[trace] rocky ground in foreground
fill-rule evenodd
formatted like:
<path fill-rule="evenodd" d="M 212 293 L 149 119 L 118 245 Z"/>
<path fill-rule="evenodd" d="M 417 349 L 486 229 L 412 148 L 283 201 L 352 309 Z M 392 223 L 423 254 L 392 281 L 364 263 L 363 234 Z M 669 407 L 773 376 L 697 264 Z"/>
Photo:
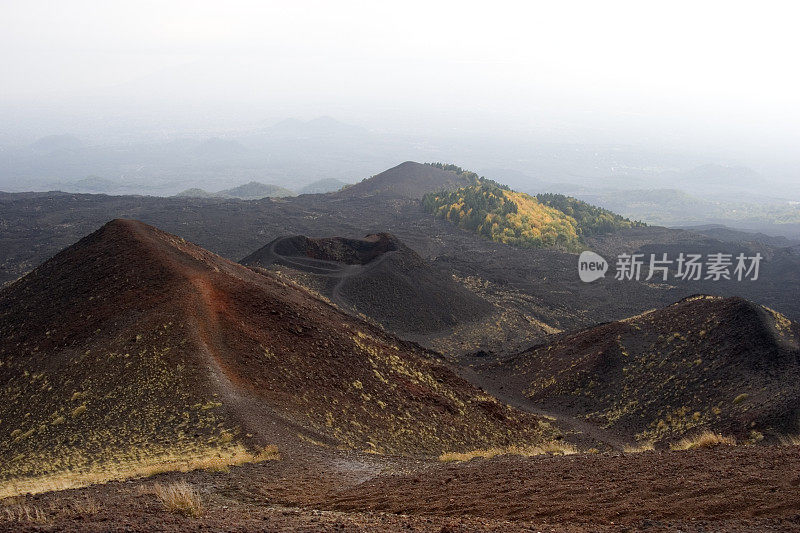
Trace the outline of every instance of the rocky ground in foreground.
<path fill-rule="evenodd" d="M 576 531 L 800 531 L 800 448 L 792 447 L 749 446 L 674 452 L 649 452 L 622 454 L 580 454 L 568 456 L 510 457 L 455 463 L 420 461 L 322 449 L 314 460 L 282 460 L 231 468 L 229 472 L 172 473 L 141 479 L 6 500 L 0 503 L 0 531 L 251 531 Z M 168 510 L 156 494 L 156 487 L 184 481 L 195 490 L 203 511 L 194 517 Z M 34 520 L 17 519 L 26 510 Z"/>

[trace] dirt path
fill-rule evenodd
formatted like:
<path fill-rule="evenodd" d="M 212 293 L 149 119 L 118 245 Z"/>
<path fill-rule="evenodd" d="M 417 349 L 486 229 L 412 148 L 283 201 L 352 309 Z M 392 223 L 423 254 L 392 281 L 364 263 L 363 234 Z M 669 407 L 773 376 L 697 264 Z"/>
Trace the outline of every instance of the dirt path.
<path fill-rule="evenodd" d="M 307 454 L 309 443 L 304 443 L 301 437 L 327 444 L 335 444 L 327 438 L 289 420 L 267 405 L 263 398 L 259 397 L 256 392 L 237 385 L 230 379 L 221 362 L 220 352 L 225 349 L 220 340 L 218 313 L 221 303 L 215 296 L 213 287 L 204 276 L 192 276 L 192 283 L 197 290 L 200 305 L 190 311 L 195 318 L 193 326 L 196 332 L 199 348 L 208 363 L 210 378 L 223 403 L 246 434 L 252 435 L 251 440 L 260 446 L 269 445 L 277 445 L 282 457 L 291 461 L 296 456 L 302 458 Z"/>
<path fill-rule="evenodd" d="M 225 358 L 220 355 L 226 348 L 220 338 L 218 311 L 225 304 L 215 297 L 212 286 L 204 276 L 192 277 L 192 282 L 198 293 L 201 304 L 191 311 L 195 316 L 194 326 L 201 351 L 207 361 L 211 380 L 221 400 L 245 434 L 250 435 L 249 441 L 260 446 L 277 445 L 281 456 L 280 465 L 281 475 L 288 478 L 302 479 L 307 485 L 322 476 L 335 479 L 329 483 L 332 487 L 345 488 L 364 482 L 381 474 L 387 467 L 386 461 L 357 451 L 339 450 L 335 441 L 324 435 L 291 420 L 273 408 L 255 391 L 241 386 L 231 380 L 221 362 Z M 322 483 L 322 491 L 328 484 Z"/>
<path fill-rule="evenodd" d="M 355 264 L 347 264 L 335 261 L 305 257 L 289 256 L 280 254 L 274 250 L 280 240 L 270 243 L 268 250 L 269 256 L 269 262 L 312 274 L 322 277 L 339 280 L 330 291 L 329 299 L 339 307 L 345 309 L 350 309 L 351 305 L 341 296 L 341 288 L 347 280 L 357 275 L 368 273 L 381 265 L 391 251 L 382 254 L 365 265 Z"/>

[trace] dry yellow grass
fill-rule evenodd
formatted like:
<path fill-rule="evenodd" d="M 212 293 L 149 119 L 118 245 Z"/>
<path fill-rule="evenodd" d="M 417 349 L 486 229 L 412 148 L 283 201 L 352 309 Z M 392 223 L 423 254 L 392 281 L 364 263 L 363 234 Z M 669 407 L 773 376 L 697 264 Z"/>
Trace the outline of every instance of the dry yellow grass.
<path fill-rule="evenodd" d="M 255 454 L 246 451 L 237 453 L 233 456 L 216 455 L 204 458 L 197 461 L 189 468 L 181 471 L 199 470 L 220 471 L 227 471 L 229 467 L 249 463 L 256 463 L 271 460 L 279 460 L 280 456 L 277 446 L 272 445 L 268 445 Z"/>
<path fill-rule="evenodd" d="M 644 442 L 637 445 L 628 445 L 624 446 L 623 451 L 625 453 L 638 453 L 655 450 L 654 444 L 651 442 Z"/>
<path fill-rule="evenodd" d="M 100 512 L 101 508 L 99 504 L 96 500 L 87 498 L 88 499 L 82 499 L 71 501 L 64 507 L 60 510 L 59 514 L 71 518 L 92 516 Z"/>
<path fill-rule="evenodd" d="M 731 437 L 727 437 L 710 431 L 706 431 L 694 437 L 687 437 L 683 439 L 671 446 L 671 449 L 676 450 L 688 450 L 692 449 L 714 447 L 723 445 L 728 446 L 732 446 L 736 445 L 735 439 Z"/>
<path fill-rule="evenodd" d="M 569 444 L 561 442 L 551 442 L 537 446 L 520 446 L 498 447 L 483 449 L 473 450 L 465 452 L 445 452 L 439 456 L 439 460 L 444 462 L 461 461 L 468 461 L 475 458 L 481 458 L 488 459 L 496 456 L 507 455 L 532 456 L 549 454 L 562 455 L 568 455 L 578 453 L 578 449 Z"/>
<path fill-rule="evenodd" d="M 778 438 L 781 445 L 786 446 L 800 446 L 800 435 L 785 435 Z"/>
<path fill-rule="evenodd" d="M 144 460 L 95 465 L 85 470 L 65 471 L 43 476 L 13 479 L 0 483 L 0 499 L 28 493 L 33 494 L 83 487 L 110 481 L 147 477 L 166 472 L 186 472 L 196 470 L 224 470 L 231 466 L 280 459 L 277 446 L 267 446 L 262 450 L 254 454 L 238 444 L 224 449 L 212 448 L 200 452 L 190 453 L 159 454 Z"/>
<path fill-rule="evenodd" d="M 246 462 L 261 462 L 271 460 L 279 460 L 280 456 L 277 445 L 268 445 L 263 448 L 259 453 L 253 456 L 251 460 Z"/>
<path fill-rule="evenodd" d="M 20 504 L 4 507 L 0 515 L 0 523 L 5 522 L 25 522 L 43 524 L 47 522 L 48 518 L 45 512 L 39 507 Z"/>
<path fill-rule="evenodd" d="M 168 511 L 182 514 L 186 516 L 195 517 L 199 517 L 204 513 L 204 509 L 200 495 L 195 488 L 184 481 L 163 485 L 156 483 L 153 488 L 156 495 Z"/>

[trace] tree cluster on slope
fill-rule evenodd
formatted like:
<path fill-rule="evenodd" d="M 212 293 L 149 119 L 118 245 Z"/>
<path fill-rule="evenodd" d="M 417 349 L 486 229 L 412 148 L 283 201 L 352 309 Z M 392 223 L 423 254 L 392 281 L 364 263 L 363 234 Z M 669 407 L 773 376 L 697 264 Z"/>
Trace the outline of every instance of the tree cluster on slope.
<path fill-rule="evenodd" d="M 447 191 L 426 195 L 423 199 L 423 205 L 426 210 L 459 226 L 495 241 L 520 246 L 546 246 L 561 245 L 565 247 L 572 247 L 578 244 L 576 221 L 557 210 L 541 204 L 532 197 L 503 189 L 487 183 L 482 183 L 453 191 Z"/>
<path fill-rule="evenodd" d="M 470 178 L 472 185 L 455 190 L 427 194 L 422 201 L 425 210 L 458 226 L 495 241 L 513 245 L 534 247 L 555 246 L 573 250 L 581 247 L 583 237 L 597 234 L 613 232 L 621 229 L 640 225 L 604 209 L 593 206 L 573 198 L 555 194 L 543 194 L 536 197 L 513 191 L 508 187 L 451 164 L 429 163 L 429 165 Z"/>
<path fill-rule="evenodd" d="M 559 210 L 577 221 L 580 235 L 584 236 L 611 233 L 624 228 L 646 226 L 641 222 L 631 220 L 610 211 L 564 195 L 547 193 L 548 194 L 539 194 L 535 197 L 541 203 Z"/>

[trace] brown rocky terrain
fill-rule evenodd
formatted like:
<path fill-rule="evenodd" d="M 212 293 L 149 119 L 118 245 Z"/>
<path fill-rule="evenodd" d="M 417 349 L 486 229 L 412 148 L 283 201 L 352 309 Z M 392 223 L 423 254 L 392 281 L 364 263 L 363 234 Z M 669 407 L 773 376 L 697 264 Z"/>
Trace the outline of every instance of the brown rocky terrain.
<path fill-rule="evenodd" d="M 561 335 L 505 360 L 480 367 L 479 372 L 489 376 L 487 388 L 501 390 L 503 394 L 580 418 L 627 438 L 648 442 L 673 441 L 690 433 L 708 430 L 734 435 L 741 440 L 761 441 L 765 436 L 776 441 L 781 435 L 797 433 L 800 401 L 800 326 L 776 312 L 739 298 L 694 296 L 667 307 L 627 319 Z"/>
<path fill-rule="evenodd" d="M 439 463 L 353 455 L 346 458 L 336 451 L 326 452 L 330 460 L 317 459 L 302 466 L 282 460 L 232 467 L 229 472 L 166 473 L 149 478 L 0 500 L 0 531 L 178 531 L 435 532 L 705 532 L 773 532 L 800 531 L 800 456 L 798 447 L 774 447 L 758 446 L 672 452 L 647 452 L 631 454 L 586 454 L 563 457 L 506 457 L 462 463 Z M 157 485 L 166 486 L 184 482 L 194 491 L 202 510 L 198 517 L 167 509 L 156 493 Z"/>
<path fill-rule="evenodd" d="M 579 282 L 575 255 L 558 249 L 522 249 L 489 242 L 423 213 L 418 198 L 427 191 L 459 185 L 457 174 L 409 162 L 340 192 L 282 200 L 175 199 L 53 194 L 0 195 L 0 275 L 9 282 L 0 289 L 0 530 L 7 531 L 800 531 L 799 354 L 797 251 L 756 242 L 723 242 L 686 231 L 639 227 L 589 239 L 588 246 L 609 258 L 620 252 L 763 253 L 762 279 L 751 283 Z M 133 220 L 104 221 L 124 214 L 163 224 L 172 234 Z M 229 260 L 185 240 L 197 240 Z"/>
<path fill-rule="evenodd" d="M 436 455 L 444 451 L 544 441 L 557 436 L 557 431 L 535 417 L 507 407 L 457 377 L 437 355 L 402 341 L 340 311 L 301 288 L 221 258 L 179 238 L 136 221 L 116 220 L 59 254 L 23 278 L 0 290 L 0 439 L 1 474 L 7 493 L 37 477 L 60 475 L 77 479 L 87 472 L 108 476 L 186 458 L 222 457 L 222 462 L 276 443 L 284 454 L 292 454 L 283 444 L 301 441 L 383 453 Z"/>

